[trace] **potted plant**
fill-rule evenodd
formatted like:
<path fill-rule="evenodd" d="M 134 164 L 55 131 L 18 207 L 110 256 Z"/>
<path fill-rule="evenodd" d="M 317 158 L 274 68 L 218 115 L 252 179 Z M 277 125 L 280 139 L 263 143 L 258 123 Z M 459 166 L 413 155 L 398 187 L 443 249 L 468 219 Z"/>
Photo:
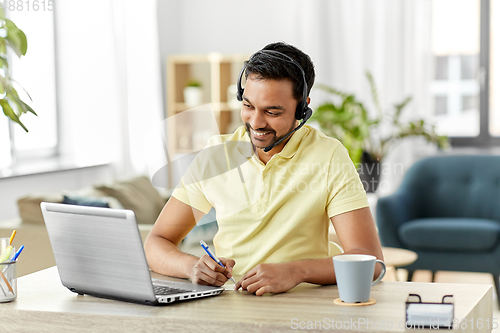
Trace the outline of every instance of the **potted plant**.
<path fill-rule="evenodd" d="M 5 115 L 18 124 L 28 133 L 28 130 L 20 119 L 21 115 L 28 112 L 37 115 L 33 109 L 20 98 L 18 92 L 11 84 L 16 81 L 9 76 L 9 66 L 7 52 L 7 46 L 15 52 L 18 57 L 24 56 L 27 51 L 27 38 L 23 31 L 18 28 L 11 20 L 5 18 L 4 10 L 0 6 L 0 94 L 0 105 Z M 29 94 L 26 93 L 30 99 Z"/>
<path fill-rule="evenodd" d="M 193 79 L 189 81 L 184 89 L 184 101 L 187 107 L 194 107 L 199 105 L 202 103 L 202 99 L 203 95 L 201 82 Z"/>
<path fill-rule="evenodd" d="M 331 101 L 325 102 L 318 107 L 313 114 L 312 119 L 318 122 L 321 129 L 326 135 L 339 139 L 348 150 L 350 156 L 358 171 L 367 192 L 375 192 L 379 183 L 380 171 L 380 164 L 394 144 L 405 138 L 418 136 L 423 137 L 429 142 L 435 143 L 440 149 L 448 146 L 448 137 L 438 135 L 435 131 L 435 126 L 422 119 L 418 119 L 405 122 L 401 120 L 401 114 L 412 98 L 408 97 L 401 102 L 394 105 L 392 111 L 382 111 L 376 86 L 370 71 L 365 73 L 370 85 L 371 94 L 376 110 L 376 117 L 372 118 L 367 111 L 362 102 L 358 101 L 354 95 L 342 92 L 326 85 L 318 85 L 319 88 L 335 96 L 339 102 L 335 103 Z"/>

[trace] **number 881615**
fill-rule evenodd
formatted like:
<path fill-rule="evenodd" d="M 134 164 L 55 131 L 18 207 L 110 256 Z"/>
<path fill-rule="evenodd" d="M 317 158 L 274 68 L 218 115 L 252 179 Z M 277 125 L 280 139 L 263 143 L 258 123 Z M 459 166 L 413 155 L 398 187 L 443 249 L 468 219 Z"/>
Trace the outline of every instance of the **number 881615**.
<path fill-rule="evenodd" d="M 54 5 L 52 0 L 0 0 L 0 7 L 5 10 L 13 12 L 14 11 L 32 11 L 36 12 L 41 11 L 53 11 Z"/>

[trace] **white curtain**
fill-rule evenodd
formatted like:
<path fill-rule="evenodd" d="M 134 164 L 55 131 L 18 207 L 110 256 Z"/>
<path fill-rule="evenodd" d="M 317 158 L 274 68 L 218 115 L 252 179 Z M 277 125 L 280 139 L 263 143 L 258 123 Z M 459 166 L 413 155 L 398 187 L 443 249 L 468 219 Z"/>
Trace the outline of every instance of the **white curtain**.
<path fill-rule="evenodd" d="M 316 83 L 326 84 L 346 92 L 354 93 L 365 105 L 374 116 L 375 114 L 368 82 L 365 76 L 367 69 L 371 72 L 376 82 L 381 99 L 382 109 L 389 110 L 394 103 L 401 102 L 406 96 L 412 96 L 412 102 L 408 106 L 404 114 L 407 119 L 431 115 L 429 85 L 432 78 L 433 59 L 431 52 L 431 1 L 389 0 L 337 0 L 333 1 L 317 0 L 296 2 L 295 20 L 297 24 L 297 46 L 307 51 L 315 63 L 317 71 Z M 382 180 L 386 185 L 380 188 L 381 195 L 393 192 L 402 180 L 401 168 L 393 168 L 397 165 L 405 170 L 428 149 L 433 149 L 419 140 L 409 140 L 395 147 L 384 162 L 391 170 L 384 174 Z M 313 108 L 329 97 L 319 90 L 313 90 L 311 96 Z M 427 147 L 423 150 L 416 151 L 423 146 Z"/>
<path fill-rule="evenodd" d="M 164 117 L 161 76 L 161 65 L 157 18 L 157 0 L 142 0 L 138 6 L 137 1 L 127 0 L 113 0 L 114 28 L 116 56 L 117 84 L 120 90 L 120 107 L 123 111 L 121 119 L 122 125 L 122 155 L 118 164 L 120 168 L 119 173 L 129 175 L 140 173 L 147 173 L 145 150 L 145 136 L 153 129 L 159 126 Z"/>
<path fill-rule="evenodd" d="M 161 76 L 156 9 L 156 0 L 144 0 L 140 2 L 128 0 L 90 0 L 85 2 L 71 1 L 58 1 L 56 5 L 57 63 L 59 94 L 59 120 L 61 131 L 60 139 L 62 153 L 83 165 L 99 162 L 110 162 L 114 167 L 116 178 L 123 178 L 147 172 L 146 159 L 143 155 L 144 147 L 144 137 L 150 127 L 160 123 L 163 118 L 164 110 L 162 101 Z"/>

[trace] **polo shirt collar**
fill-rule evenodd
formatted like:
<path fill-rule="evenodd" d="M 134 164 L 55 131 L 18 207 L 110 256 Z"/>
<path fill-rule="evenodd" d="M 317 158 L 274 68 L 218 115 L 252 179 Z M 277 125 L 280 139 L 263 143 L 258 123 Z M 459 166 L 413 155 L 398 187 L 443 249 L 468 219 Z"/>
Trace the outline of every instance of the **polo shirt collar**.
<path fill-rule="evenodd" d="M 242 138 L 239 141 L 239 143 L 237 147 L 238 152 L 244 157 L 246 158 L 250 158 L 254 155 L 253 148 L 247 133 L 245 131 Z"/>
<path fill-rule="evenodd" d="M 294 133 L 293 133 L 291 137 L 286 144 L 281 152 L 277 154 L 279 156 L 285 158 L 292 158 L 298 150 L 299 148 L 300 143 L 302 140 L 307 131 L 305 127 L 302 127 Z"/>

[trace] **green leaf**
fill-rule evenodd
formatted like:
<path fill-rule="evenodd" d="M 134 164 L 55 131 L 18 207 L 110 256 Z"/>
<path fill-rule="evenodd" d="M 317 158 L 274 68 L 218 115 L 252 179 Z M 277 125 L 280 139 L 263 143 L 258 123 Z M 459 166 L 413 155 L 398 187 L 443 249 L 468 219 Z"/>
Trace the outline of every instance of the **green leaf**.
<path fill-rule="evenodd" d="M 16 82 L 19 86 L 26 94 L 30 100 L 30 101 L 34 101 L 33 100 L 30 95 L 25 88 L 21 86 L 18 81 L 17 81 L 13 79 L 11 79 L 11 81 Z M 15 92 L 17 96 L 18 96 L 17 92 L 12 86 L 12 88 Z"/>
<path fill-rule="evenodd" d="M 0 76 L 0 82 L 3 86 L 5 90 L 6 89 L 9 87 L 10 87 L 10 82 L 7 81 L 7 78 L 1 75 Z"/>
<path fill-rule="evenodd" d="M 344 98 L 348 96 L 348 94 L 346 94 L 340 91 L 326 85 L 322 84 L 318 84 L 317 87 L 317 88 L 332 94 L 340 96 Z"/>
<path fill-rule="evenodd" d="M 2 5 L 1 7 L 0 5 L 0 20 L 5 20 L 5 12 Z"/>
<path fill-rule="evenodd" d="M 19 99 L 19 96 L 16 89 L 14 87 L 10 86 L 7 90 L 8 90 L 8 94 L 14 96 Z"/>
<path fill-rule="evenodd" d="M 24 112 L 22 113 L 30 112 L 36 116 L 38 116 L 36 112 L 27 104 L 20 99 L 18 95 L 16 90 L 14 88 L 10 88 L 12 89 L 7 94 L 7 98 L 12 101 L 17 105 L 19 111 Z"/>
<path fill-rule="evenodd" d="M 383 115 L 382 110 L 380 104 L 378 91 L 374 80 L 372 75 L 370 71 L 366 71 L 366 73 L 365 74 L 369 82 L 371 94 L 375 107 L 377 110 L 379 118 L 382 118 Z"/>
<path fill-rule="evenodd" d="M 27 132 L 28 132 L 28 130 L 25 126 L 20 120 L 18 116 L 17 116 L 7 100 L 5 99 L 0 99 L 0 106 L 2 107 L 4 114 L 10 118 L 12 120 L 17 123 Z"/>
<path fill-rule="evenodd" d="M 6 98 L 11 106 L 14 105 L 16 106 L 18 116 L 21 116 L 22 114 L 27 112 L 27 111 L 22 104 L 20 99 L 9 92 L 7 92 Z"/>
<path fill-rule="evenodd" d="M 6 47 L 6 40 L 4 38 L 0 38 L 0 54 L 5 55 L 6 55 L 7 52 Z"/>
<path fill-rule="evenodd" d="M 404 101 L 399 104 L 394 105 L 394 106 L 396 110 L 393 121 L 394 124 L 398 124 L 399 123 L 399 119 L 403 109 L 412 99 L 412 97 L 407 97 Z"/>
<path fill-rule="evenodd" d="M 5 70 L 9 69 L 8 68 L 8 62 L 6 58 L 0 56 L 0 68 L 1 68 Z"/>
<path fill-rule="evenodd" d="M 35 115 L 36 116 L 38 116 L 36 112 L 35 112 L 33 108 L 32 108 L 27 104 L 21 100 L 20 101 L 24 106 L 27 111 Z"/>
<path fill-rule="evenodd" d="M 20 57 L 26 54 L 27 50 L 27 40 L 26 36 L 23 31 L 18 28 L 11 20 L 5 19 L 5 25 L 7 30 L 7 34 L 6 39 L 8 43 L 16 53 Z"/>

